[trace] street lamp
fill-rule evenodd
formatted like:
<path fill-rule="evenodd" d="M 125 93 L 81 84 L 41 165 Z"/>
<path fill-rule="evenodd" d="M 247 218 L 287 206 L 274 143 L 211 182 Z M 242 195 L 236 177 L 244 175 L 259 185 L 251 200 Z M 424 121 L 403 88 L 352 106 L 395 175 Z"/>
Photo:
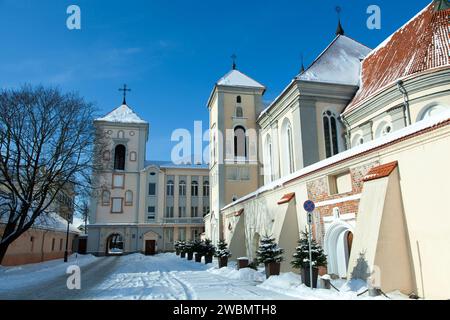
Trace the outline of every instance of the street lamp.
<path fill-rule="evenodd" d="M 68 215 L 67 222 L 66 239 L 65 251 L 64 256 L 64 262 L 68 262 L 68 251 L 69 233 L 69 227 L 71 222 L 72 224 L 73 215 L 69 213 Z"/>

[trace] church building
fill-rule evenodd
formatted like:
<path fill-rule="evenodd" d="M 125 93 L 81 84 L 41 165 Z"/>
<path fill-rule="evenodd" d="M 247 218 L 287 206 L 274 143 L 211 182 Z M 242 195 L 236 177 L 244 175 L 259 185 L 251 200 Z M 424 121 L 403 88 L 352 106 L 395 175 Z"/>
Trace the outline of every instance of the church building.
<path fill-rule="evenodd" d="M 205 216 L 206 236 L 215 240 L 226 239 L 235 258 L 244 256 L 254 260 L 261 235 L 272 235 L 285 251 L 285 259 L 281 267 L 284 272 L 293 271 L 290 264 L 300 233 L 308 227 L 303 204 L 307 199 L 315 202 L 313 238 L 325 248 L 329 267 L 320 271 L 338 278 L 369 280 L 386 292 L 396 290 L 426 298 L 450 299 L 450 281 L 447 275 L 447 267 L 450 263 L 450 206 L 445 200 L 449 192 L 450 170 L 450 72 L 449 9 L 439 1 L 434 1 L 373 50 L 346 35 L 340 23 L 335 37 L 309 67 L 302 70 L 265 109 L 261 101 L 267 88 L 235 68 L 217 82 L 208 102 L 211 134 L 211 212 Z"/>

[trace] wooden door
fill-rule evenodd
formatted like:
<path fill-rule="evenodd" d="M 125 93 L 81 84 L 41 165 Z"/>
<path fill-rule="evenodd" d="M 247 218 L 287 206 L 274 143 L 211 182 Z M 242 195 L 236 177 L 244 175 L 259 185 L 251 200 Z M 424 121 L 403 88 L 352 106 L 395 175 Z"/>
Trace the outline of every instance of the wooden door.
<path fill-rule="evenodd" d="M 145 243 L 145 255 L 153 255 L 155 254 L 156 242 L 155 240 L 146 240 Z"/>
<path fill-rule="evenodd" d="M 79 239 L 78 244 L 78 253 L 81 254 L 86 254 L 87 244 L 87 239 L 82 238 L 84 239 Z"/>

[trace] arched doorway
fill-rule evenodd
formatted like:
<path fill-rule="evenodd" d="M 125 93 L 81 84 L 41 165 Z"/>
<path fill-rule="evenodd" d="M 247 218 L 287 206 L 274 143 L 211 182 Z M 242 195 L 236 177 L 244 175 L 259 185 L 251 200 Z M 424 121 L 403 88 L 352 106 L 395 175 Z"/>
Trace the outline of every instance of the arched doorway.
<path fill-rule="evenodd" d="M 325 236 L 325 244 L 324 248 L 327 255 L 328 265 L 328 273 L 337 275 L 342 278 L 347 278 L 347 273 L 348 265 L 353 239 L 353 228 L 348 223 L 341 221 L 336 221 L 329 228 Z"/>
<path fill-rule="evenodd" d="M 122 235 L 118 233 L 114 233 L 110 235 L 109 235 L 106 241 L 106 255 L 121 254 L 123 253 L 124 249 L 124 244 Z"/>

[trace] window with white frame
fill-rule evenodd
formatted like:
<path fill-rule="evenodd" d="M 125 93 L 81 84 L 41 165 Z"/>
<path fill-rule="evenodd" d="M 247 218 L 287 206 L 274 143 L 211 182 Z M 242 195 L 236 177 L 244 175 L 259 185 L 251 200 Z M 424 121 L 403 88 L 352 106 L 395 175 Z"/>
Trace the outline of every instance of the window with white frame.
<path fill-rule="evenodd" d="M 174 194 L 174 184 L 173 180 L 169 180 L 167 183 L 167 195 L 169 196 L 173 196 Z"/>
<path fill-rule="evenodd" d="M 102 193 L 102 206 L 109 206 L 110 204 L 110 192 L 107 190 L 103 190 Z"/>
<path fill-rule="evenodd" d="M 156 216 L 155 206 L 148 206 L 147 212 L 147 216 L 148 220 L 154 220 Z"/>
<path fill-rule="evenodd" d="M 179 195 L 182 196 L 186 196 L 186 182 L 183 180 L 181 180 L 179 184 Z"/>
<path fill-rule="evenodd" d="M 133 192 L 131 190 L 127 190 L 125 194 L 125 205 L 128 206 L 132 206 L 133 204 Z"/>
<path fill-rule="evenodd" d="M 125 176 L 122 174 L 113 174 L 113 188 L 117 188 L 122 189 L 124 188 L 125 180 Z"/>
<path fill-rule="evenodd" d="M 205 180 L 207 181 L 204 181 L 203 188 L 203 197 L 209 197 L 210 191 L 209 181 Z"/>
<path fill-rule="evenodd" d="M 198 182 L 196 181 L 192 181 L 191 186 L 191 196 L 196 197 L 198 196 Z"/>
<path fill-rule="evenodd" d="M 111 213 L 123 213 L 123 198 L 112 198 L 111 211 Z"/>

